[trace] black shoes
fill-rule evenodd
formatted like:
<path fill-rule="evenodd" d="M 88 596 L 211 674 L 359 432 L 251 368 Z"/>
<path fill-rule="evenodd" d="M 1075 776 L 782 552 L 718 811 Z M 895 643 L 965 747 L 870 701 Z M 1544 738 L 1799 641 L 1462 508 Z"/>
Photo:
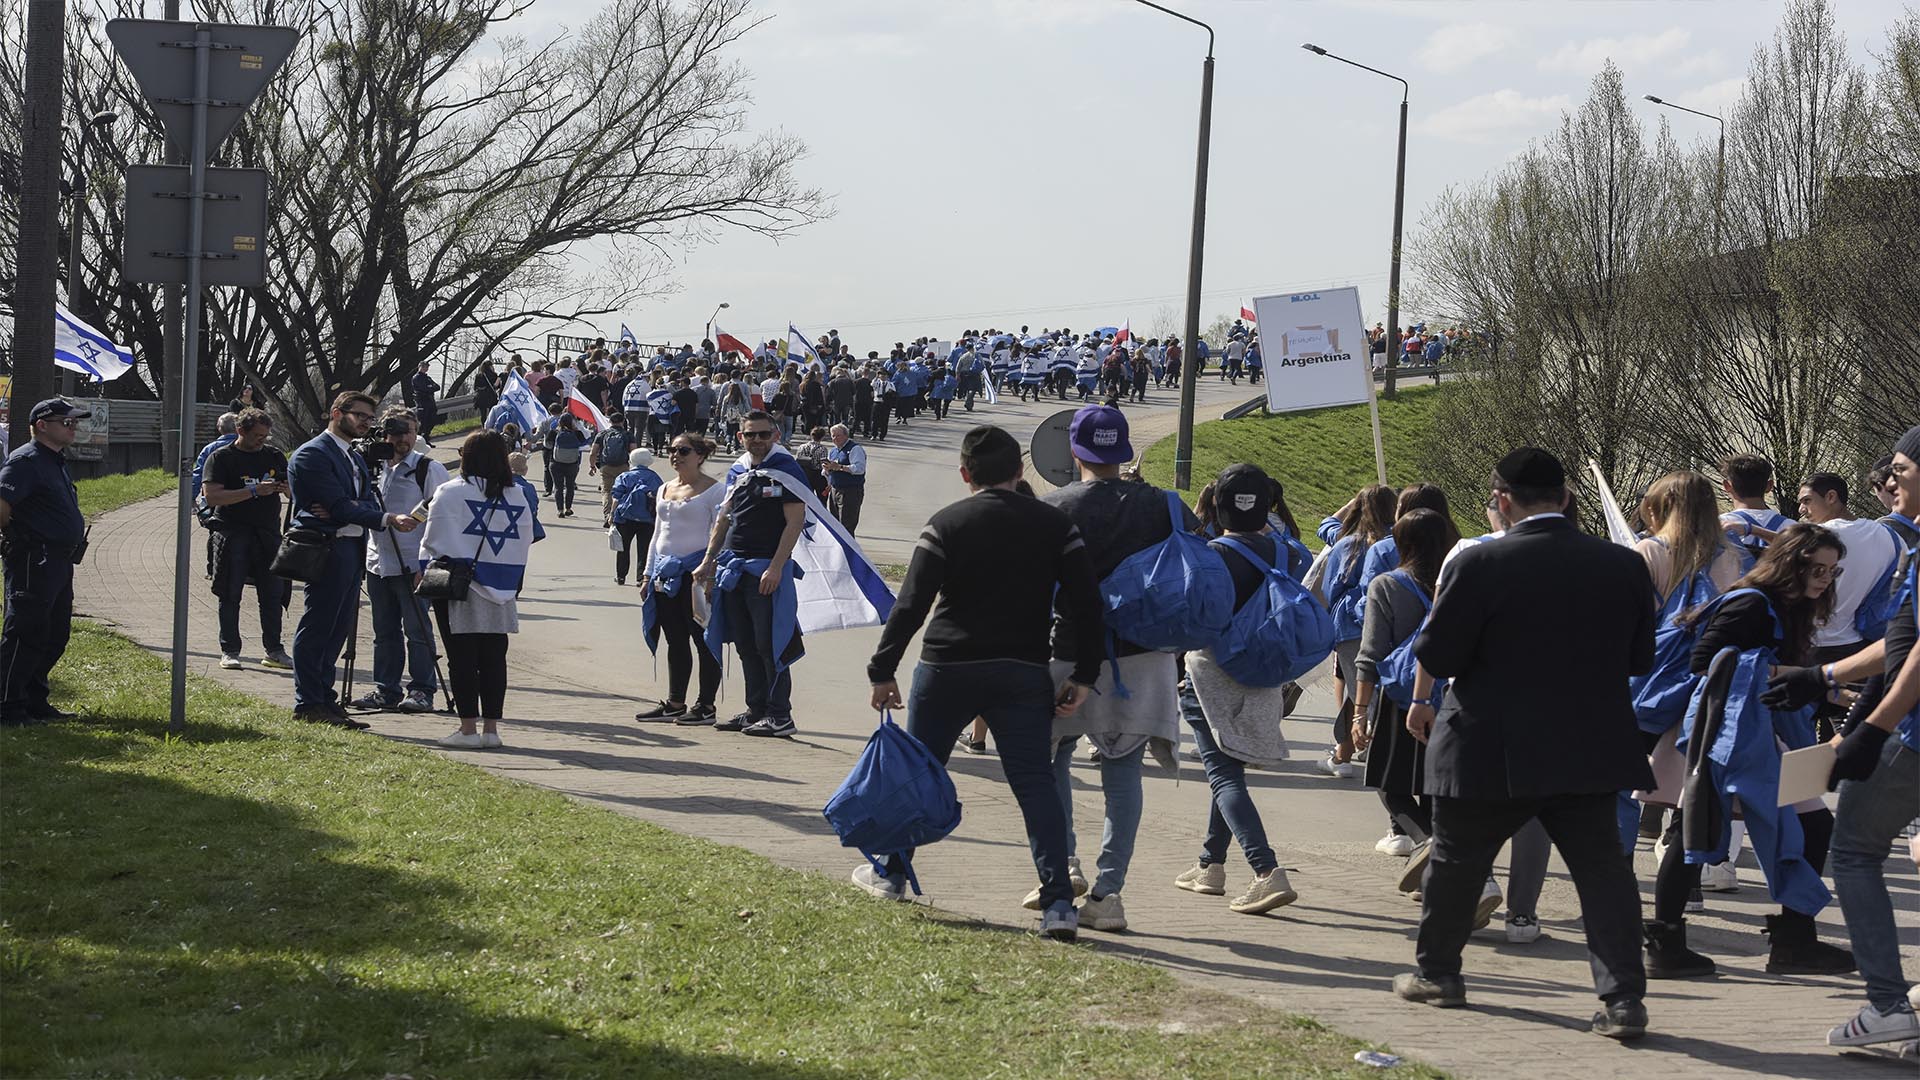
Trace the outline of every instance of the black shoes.
<path fill-rule="evenodd" d="M 711 726 L 715 724 L 717 717 L 716 709 L 711 705 L 696 704 L 686 709 L 674 722 L 680 726 Z"/>
<path fill-rule="evenodd" d="M 1464 1007 L 1466 1003 L 1464 979 L 1459 976 L 1438 976 L 1430 978 L 1416 972 L 1395 975 L 1393 986 L 1396 995 L 1410 1002 L 1425 1003 L 1444 1008 Z"/>
<path fill-rule="evenodd" d="M 758 737 L 780 737 L 791 738 L 797 728 L 791 717 L 766 717 L 748 726 L 742 731 L 743 735 Z"/>
<path fill-rule="evenodd" d="M 314 723 L 354 730 L 365 730 L 371 727 L 368 723 L 350 718 L 342 708 L 337 703 L 325 705 L 296 707 L 293 713 L 294 719 L 310 723 Z"/>
<path fill-rule="evenodd" d="M 717 721 L 713 726 L 716 731 L 739 732 L 751 724 L 757 723 L 758 719 L 751 714 L 742 712 L 724 721 Z"/>
<path fill-rule="evenodd" d="M 1765 916 L 1765 933 L 1770 939 L 1770 955 L 1765 970 L 1773 974 L 1808 975 L 1828 975 L 1852 972 L 1857 967 L 1851 951 L 1817 941 L 1814 918 L 1789 910 L 1776 915 Z"/>
<path fill-rule="evenodd" d="M 642 722 L 675 722 L 685 711 L 685 706 L 677 703 L 661 702 L 653 708 L 635 713 L 635 720 Z"/>
<path fill-rule="evenodd" d="M 1647 1032 L 1648 1016 L 1643 1002 L 1637 998 L 1605 1003 L 1603 1010 L 1595 1014 L 1590 1028 L 1594 1033 L 1605 1037 L 1623 1040 L 1640 1038 Z"/>
<path fill-rule="evenodd" d="M 1646 974 L 1649 979 L 1708 978 L 1716 973 L 1716 966 L 1713 960 L 1690 949 L 1687 944 L 1685 920 L 1669 923 L 1649 920 L 1642 923 L 1646 954 Z"/>

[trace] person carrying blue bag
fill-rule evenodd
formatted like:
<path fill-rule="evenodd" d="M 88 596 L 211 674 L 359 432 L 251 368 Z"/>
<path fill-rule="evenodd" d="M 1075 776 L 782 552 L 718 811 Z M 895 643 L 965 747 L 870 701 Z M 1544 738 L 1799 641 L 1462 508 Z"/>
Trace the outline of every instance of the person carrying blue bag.
<path fill-rule="evenodd" d="M 868 668 L 872 705 L 878 712 L 903 706 L 895 673 L 912 638 L 925 623 L 921 657 L 905 700 L 909 733 L 944 767 L 959 734 L 980 716 L 992 732 L 1006 779 L 1021 810 L 1039 883 L 1042 934 L 1056 940 L 1075 941 L 1079 922 L 1069 873 L 1067 828 L 1052 767 L 1053 723 L 1072 716 L 1087 700 L 1099 670 L 1104 632 L 1100 600 L 1082 536 L 1065 512 L 1015 490 L 1022 477 L 1021 447 L 1011 435 L 996 426 L 970 430 L 961 443 L 960 475 L 973 494 L 938 511 L 921 531 L 904 582 Z M 877 897 L 904 901 L 913 850 L 893 851 L 879 867 L 865 861 L 852 872 L 853 884 Z M 1073 613 L 1076 659 L 1069 677 L 1057 682 L 1048 670 L 1055 589 L 1062 607 Z"/>
<path fill-rule="evenodd" d="M 1078 528 L 1104 604 L 1105 648 L 1091 660 L 1105 659 L 1090 699 L 1073 717 L 1055 720 L 1053 764 L 1071 849 L 1076 849 L 1069 768 L 1082 736 L 1097 748 L 1105 812 L 1098 871 L 1079 917 L 1089 928 L 1117 932 L 1127 925 L 1121 898 L 1132 856 L 1143 806 L 1142 765 L 1147 753 L 1172 771 L 1179 738 L 1174 649 L 1205 647 L 1224 631 L 1232 614 L 1232 581 L 1223 562 L 1195 532 L 1200 523 L 1175 493 L 1119 477 L 1122 465 L 1134 457 L 1126 415 L 1112 405 L 1089 405 L 1076 412 L 1068 431 L 1080 479 L 1041 498 L 1064 512 Z M 1057 605 L 1051 672 L 1058 681 L 1088 659 L 1080 650 L 1079 618 L 1069 604 Z M 1077 850 L 1069 866 L 1077 892 L 1087 887 L 1078 870 Z M 1024 900 L 1029 909 L 1040 906 L 1037 890 Z"/>
<path fill-rule="evenodd" d="M 1394 518 L 1395 494 L 1388 486 L 1368 485 L 1316 531 L 1330 549 L 1305 579 L 1331 613 L 1335 634 L 1335 684 L 1339 704 L 1334 721 L 1335 745 L 1318 765 L 1322 773 L 1339 778 L 1351 778 L 1360 772 L 1349 735 L 1355 680 L 1353 665 L 1359 646 L 1365 590 L 1362 578 L 1366 555 L 1373 545 L 1390 536 Z M 1375 849 L 1391 854 L 1406 855 L 1412 850 L 1412 841 L 1392 830 Z"/>
<path fill-rule="evenodd" d="M 875 875 L 883 878 L 889 873 L 880 856 L 896 860 L 915 895 L 923 893 L 910 862 L 915 848 L 942 839 L 959 825 L 962 809 L 950 776 L 942 763 L 924 744 L 894 723 L 890 712 L 883 712 L 883 720 L 852 770 L 822 810 L 844 845 L 861 850 Z"/>

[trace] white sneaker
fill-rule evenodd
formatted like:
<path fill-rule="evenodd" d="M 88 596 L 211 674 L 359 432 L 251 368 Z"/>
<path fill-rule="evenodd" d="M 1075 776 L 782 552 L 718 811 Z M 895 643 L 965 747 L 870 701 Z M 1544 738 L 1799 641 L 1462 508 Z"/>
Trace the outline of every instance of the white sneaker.
<path fill-rule="evenodd" d="M 501 737 L 497 732 L 483 732 L 481 736 L 483 748 L 500 748 L 503 744 Z"/>
<path fill-rule="evenodd" d="M 481 748 L 485 745 L 482 736 L 478 733 L 464 733 L 456 731 L 437 740 L 437 745 L 449 748 Z"/>
<path fill-rule="evenodd" d="M 1418 892 L 1422 887 L 1424 873 L 1431 851 L 1431 839 L 1416 844 L 1402 873 L 1397 886 L 1398 890 L 1404 893 Z"/>
<path fill-rule="evenodd" d="M 1297 892 L 1291 888 L 1285 869 L 1276 867 L 1266 875 L 1254 877 L 1243 894 L 1229 903 L 1230 909 L 1238 913 L 1249 914 L 1261 914 L 1294 902 L 1297 898 Z"/>
<path fill-rule="evenodd" d="M 904 878 L 898 880 L 882 875 L 869 863 L 863 863 L 852 872 L 851 879 L 853 884 L 872 895 L 884 899 L 904 902 L 907 898 Z"/>
<path fill-rule="evenodd" d="M 1079 910 L 1079 919 L 1082 924 L 1096 930 L 1114 932 L 1126 929 L 1127 922 L 1120 894 L 1116 893 L 1102 898 L 1089 897 Z"/>
<path fill-rule="evenodd" d="M 1398 857 L 1405 857 L 1411 855 L 1416 845 L 1411 837 L 1400 833 L 1390 833 L 1374 844 L 1374 850 L 1381 854 Z"/>
<path fill-rule="evenodd" d="M 1225 875 L 1224 866 L 1218 863 L 1203 865 L 1197 863 L 1174 879 L 1174 883 L 1177 888 L 1203 895 L 1224 895 Z"/>
<path fill-rule="evenodd" d="M 1325 774 L 1331 777 L 1343 779 L 1352 778 L 1358 774 L 1358 768 L 1350 762 L 1345 763 L 1337 762 L 1331 752 L 1319 762 L 1319 768 Z"/>
<path fill-rule="evenodd" d="M 236 654 L 223 654 L 219 662 L 219 667 L 223 669 L 238 669 L 242 668 L 242 662 L 240 657 Z"/>
<path fill-rule="evenodd" d="M 1541 935 L 1541 930 L 1536 920 L 1530 916 L 1510 914 L 1506 920 L 1506 934 L 1508 942 L 1514 944 L 1530 944 L 1538 940 Z"/>
<path fill-rule="evenodd" d="M 1829 1031 L 1826 1043 L 1831 1046 L 1861 1046 L 1881 1043 L 1920 1039 L 1920 1019 L 1909 1005 L 1902 1003 L 1896 1005 L 1890 1012 L 1882 1013 L 1870 1004 L 1864 1005 L 1850 1021 Z"/>
<path fill-rule="evenodd" d="M 433 708 L 432 698 L 430 694 L 416 690 L 408 693 L 395 707 L 398 712 L 414 714 L 432 712 Z"/>
<path fill-rule="evenodd" d="M 1476 909 L 1473 929 L 1477 930 L 1488 926 L 1492 916 L 1503 900 L 1503 895 L 1495 879 L 1490 876 L 1485 885 Z"/>
<path fill-rule="evenodd" d="M 1730 893 L 1740 891 L 1738 872 L 1733 860 L 1729 859 L 1721 863 L 1703 866 L 1701 870 L 1701 888 L 1703 892 Z"/>
<path fill-rule="evenodd" d="M 1086 895 L 1089 885 L 1081 871 L 1078 856 L 1070 856 L 1068 860 L 1068 876 L 1075 898 Z M 1037 886 L 1022 899 L 1022 906 L 1029 910 L 1041 910 L 1040 890 Z"/>

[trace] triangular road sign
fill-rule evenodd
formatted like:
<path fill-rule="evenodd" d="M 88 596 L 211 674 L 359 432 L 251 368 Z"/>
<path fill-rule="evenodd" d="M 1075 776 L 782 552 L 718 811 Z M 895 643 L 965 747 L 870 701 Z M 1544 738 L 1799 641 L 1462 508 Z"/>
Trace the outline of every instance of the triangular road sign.
<path fill-rule="evenodd" d="M 197 31 L 209 32 L 206 153 L 209 159 L 292 52 L 300 33 L 293 28 L 231 24 L 205 24 L 159 20 L 115 19 L 107 22 L 106 33 L 165 127 L 170 142 L 183 159 L 191 154 L 196 42 Z"/>

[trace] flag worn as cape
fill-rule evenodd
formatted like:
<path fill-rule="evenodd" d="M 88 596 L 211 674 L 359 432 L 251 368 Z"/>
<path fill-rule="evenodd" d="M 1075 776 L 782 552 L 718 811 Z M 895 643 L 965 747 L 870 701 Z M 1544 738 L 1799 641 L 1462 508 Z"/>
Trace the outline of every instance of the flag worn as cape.
<path fill-rule="evenodd" d="M 806 524 L 791 556 L 805 574 L 795 580 L 798 604 L 797 621 L 803 634 L 885 623 L 895 597 L 853 537 L 826 510 L 810 488 L 803 469 L 785 447 L 776 445 L 759 468 L 783 473 L 793 478 L 792 490 L 799 495 L 807 510 Z M 729 487 L 752 469 L 749 455 L 743 453 L 728 471 L 725 482 Z"/>
<path fill-rule="evenodd" d="M 519 420 L 523 433 L 531 433 L 546 415 L 529 384 L 519 372 L 510 372 L 501 395 L 502 401 L 512 406 Z"/>

